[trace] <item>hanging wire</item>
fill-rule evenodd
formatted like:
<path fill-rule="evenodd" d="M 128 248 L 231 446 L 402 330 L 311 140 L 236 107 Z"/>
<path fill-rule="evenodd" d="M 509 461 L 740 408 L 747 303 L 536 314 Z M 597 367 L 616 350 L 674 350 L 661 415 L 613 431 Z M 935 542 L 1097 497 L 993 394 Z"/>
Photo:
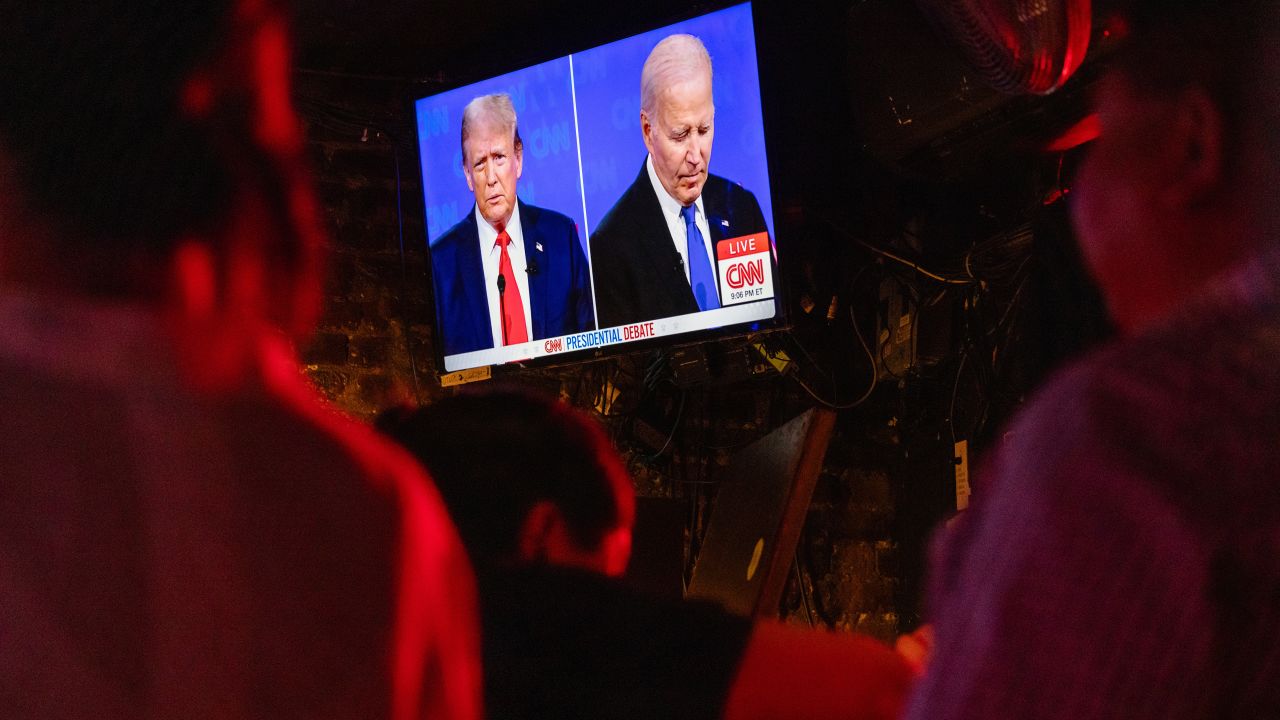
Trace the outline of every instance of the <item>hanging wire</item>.
<path fill-rule="evenodd" d="M 852 409 L 864 403 L 872 394 L 877 386 L 880 367 L 876 357 L 865 340 L 858 325 L 852 306 L 850 306 L 849 311 L 852 326 L 859 343 L 867 357 L 870 365 L 871 373 L 870 380 L 866 389 L 858 399 L 849 403 L 839 403 L 828 400 L 822 397 L 816 392 L 800 377 L 798 373 L 793 376 L 797 383 L 811 398 L 830 409 L 839 410 Z M 797 345 L 812 363 L 812 358 L 802 344 L 793 336 Z"/>
<path fill-rule="evenodd" d="M 799 560 L 799 551 L 798 546 L 793 556 L 793 566 L 796 576 L 803 607 L 805 611 L 808 622 L 811 628 L 815 626 L 814 613 L 809 598 L 804 577 Z"/>
<path fill-rule="evenodd" d="M 929 278 L 942 283 L 961 285 L 969 285 L 978 281 L 971 276 L 967 278 L 950 278 L 928 270 L 913 261 L 900 256 L 890 251 L 867 242 L 859 238 L 854 238 L 855 242 L 872 252 L 883 257 L 900 263 Z"/>
<path fill-rule="evenodd" d="M 398 147 L 392 143 L 392 154 L 394 159 L 395 171 L 396 208 L 398 228 L 398 244 L 402 274 L 402 289 L 400 305 L 405 343 L 414 385 L 415 397 L 417 402 L 422 403 L 422 395 L 420 382 L 412 340 L 411 326 L 408 315 L 406 299 L 409 295 L 409 276 L 405 246 L 401 180 L 401 170 Z"/>
<path fill-rule="evenodd" d="M 663 455 L 671 443 L 680 426 L 683 417 L 688 391 L 682 391 L 678 407 L 675 418 L 672 423 L 672 427 L 663 445 L 658 451 L 651 455 L 645 456 L 645 459 L 649 461 L 655 460 Z"/>

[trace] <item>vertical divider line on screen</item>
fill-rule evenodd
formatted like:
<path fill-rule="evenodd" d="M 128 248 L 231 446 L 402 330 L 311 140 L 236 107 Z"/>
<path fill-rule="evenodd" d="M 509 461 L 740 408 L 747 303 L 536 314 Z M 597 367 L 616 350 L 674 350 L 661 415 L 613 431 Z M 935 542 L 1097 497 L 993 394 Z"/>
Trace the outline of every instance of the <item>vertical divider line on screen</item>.
<path fill-rule="evenodd" d="M 568 58 L 571 87 L 571 98 L 574 120 L 575 147 L 579 178 L 579 188 L 582 201 L 583 219 L 583 240 L 585 247 L 585 255 L 588 263 L 589 281 L 592 295 L 591 300 L 593 320 L 597 330 L 599 325 L 594 294 L 594 279 L 592 262 L 590 254 L 590 234 L 585 195 L 585 185 L 582 164 L 582 156 L 579 129 L 578 109 L 576 97 L 576 83 L 573 64 L 573 55 L 569 53 Z"/>

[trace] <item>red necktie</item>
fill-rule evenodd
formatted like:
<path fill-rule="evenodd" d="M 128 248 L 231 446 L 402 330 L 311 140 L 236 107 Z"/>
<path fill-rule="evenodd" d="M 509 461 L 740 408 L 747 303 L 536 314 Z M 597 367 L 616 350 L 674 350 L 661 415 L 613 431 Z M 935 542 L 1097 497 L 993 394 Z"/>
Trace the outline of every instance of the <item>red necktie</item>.
<path fill-rule="evenodd" d="M 511 238 L 505 230 L 499 233 L 496 243 L 501 247 L 499 272 L 503 280 L 503 288 L 500 294 L 500 307 L 504 333 L 504 345 L 523 343 L 528 340 L 525 322 L 523 303 L 512 267 L 507 247 L 511 242 Z"/>

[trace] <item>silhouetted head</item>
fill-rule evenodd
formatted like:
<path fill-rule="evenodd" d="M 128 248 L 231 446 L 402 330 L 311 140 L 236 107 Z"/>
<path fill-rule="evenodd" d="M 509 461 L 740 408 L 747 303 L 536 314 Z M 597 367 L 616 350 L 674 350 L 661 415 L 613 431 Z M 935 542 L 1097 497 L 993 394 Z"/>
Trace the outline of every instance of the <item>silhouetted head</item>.
<path fill-rule="evenodd" d="M 1122 331 L 1134 332 L 1166 315 L 1216 274 L 1274 240 L 1280 225 L 1280 42 L 1277 4 L 1266 0 L 1130 0 L 1112 24 L 1123 43 L 1096 97 L 1101 132 L 1078 176 L 1073 211 L 1084 254 Z"/>
<path fill-rule="evenodd" d="M 409 449 L 429 471 L 446 502 L 467 548 L 475 558 L 501 562 L 542 563 L 577 567 L 620 576 L 628 562 L 634 511 L 634 494 L 623 463 L 598 425 L 584 414 L 558 402 L 522 392 L 492 391 L 445 398 L 417 410 L 390 410 L 379 419 L 378 427 Z"/>
<path fill-rule="evenodd" d="M 290 40 L 287 13 L 279 0 L 209 0 L 175 3 L 110 0 L 85 4 L 53 0 L 24 4 L 0 25 L 0 98 L 0 276 L 9 282 L 82 295 L 140 300 L 207 316 L 216 310 L 243 323 L 255 320 L 300 333 L 308 328 L 318 308 L 320 236 L 316 204 L 303 161 L 302 136 L 290 99 Z"/>

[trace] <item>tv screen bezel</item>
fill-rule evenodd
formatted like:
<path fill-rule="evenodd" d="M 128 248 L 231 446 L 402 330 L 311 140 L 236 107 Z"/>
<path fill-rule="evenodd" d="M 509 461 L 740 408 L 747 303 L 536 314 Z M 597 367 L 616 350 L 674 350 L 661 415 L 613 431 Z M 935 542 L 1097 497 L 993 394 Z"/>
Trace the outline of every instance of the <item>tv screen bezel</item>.
<path fill-rule="evenodd" d="M 518 56 L 510 56 L 479 67 L 441 69 L 428 92 L 413 91 L 405 94 L 401 101 L 411 119 L 413 160 L 418 169 L 421 231 L 420 246 L 425 255 L 427 293 L 431 298 L 432 355 L 438 377 L 488 368 L 496 372 L 567 366 L 596 361 L 607 357 L 742 338 L 761 332 L 774 332 L 792 327 L 784 266 L 787 262 L 786 232 L 779 229 L 779 184 L 774 157 L 779 143 L 772 141 L 770 99 L 772 94 L 766 81 L 768 60 L 761 57 L 761 5 L 759 0 L 723 0 L 701 4 L 686 12 L 651 17 L 619 27 L 607 28 L 588 38 L 586 43 Z M 672 25 L 692 20 L 743 5 L 750 5 L 753 40 L 757 54 L 755 81 L 759 86 L 764 139 L 764 159 L 772 208 L 770 234 L 773 256 L 774 315 L 770 318 L 650 338 L 625 341 L 592 348 L 563 351 L 524 360 L 487 364 L 453 370 L 446 370 L 442 328 L 438 320 L 430 247 L 431 240 L 422 193 L 426 180 L 419 133 L 418 101 L 574 54 L 578 54 Z"/>

